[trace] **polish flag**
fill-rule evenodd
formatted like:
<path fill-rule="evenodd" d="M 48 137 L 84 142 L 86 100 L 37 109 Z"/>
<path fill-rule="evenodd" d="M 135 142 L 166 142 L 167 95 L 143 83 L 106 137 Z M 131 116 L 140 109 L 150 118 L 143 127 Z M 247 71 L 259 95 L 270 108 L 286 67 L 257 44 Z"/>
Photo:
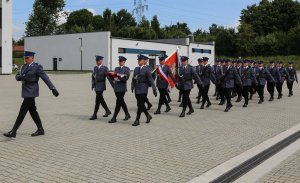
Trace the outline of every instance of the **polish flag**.
<path fill-rule="evenodd" d="M 168 65 L 170 67 L 173 74 L 176 79 L 177 75 L 176 68 L 179 68 L 181 65 L 179 53 L 179 48 L 174 52 L 166 59 L 165 64 L 166 65 Z M 168 76 L 168 80 L 167 78 L 169 85 L 169 87 L 174 88 L 175 84 L 172 79 Z M 166 79 L 166 75 L 165 77 L 160 74 L 162 78 Z M 160 72 L 158 68 L 158 73 Z"/>

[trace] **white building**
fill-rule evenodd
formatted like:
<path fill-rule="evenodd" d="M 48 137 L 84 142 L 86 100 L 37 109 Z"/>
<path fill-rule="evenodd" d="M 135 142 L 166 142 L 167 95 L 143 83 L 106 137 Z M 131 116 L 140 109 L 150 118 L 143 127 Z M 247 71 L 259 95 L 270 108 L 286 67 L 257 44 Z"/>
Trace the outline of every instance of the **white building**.
<path fill-rule="evenodd" d="M 0 74 L 11 74 L 12 70 L 12 0 L 0 0 Z"/>
<path fill-rule="evenodd" d="M 105 65 L 111 70 L 118 66 L 118 56 L 124 56 L 128 59 L 126 65 L 133 70 L 137 65 L 137 54 L 143 54 L 149 56 L 150 60 L 149 63 L 153 68 L 158 62 L 158 56 L 163 53 L 170 55 L 179 47 L 180 49 L 179 53 L 189 57 L 192 65 L 197 65 L 197 59 L 204 56 L 210 58 L 210 62 L 213 62 L 215 58 L 215 50 L 214 43 L 203 44 L 190 42 L 189 38 L 183 39 L 178 39 L 156 40 L 146 41 L 111 37 L 111 32 L 96 32 L 92 33 L 85 33 L 60 35 L 33 37 L 25 37 L 25 50 L 36 52 L 36 61 L 41 64 L 42 64 L 45 70 L 91 70 L 95 64 L 95 55 L 99 55 L 104 56 Z"/>

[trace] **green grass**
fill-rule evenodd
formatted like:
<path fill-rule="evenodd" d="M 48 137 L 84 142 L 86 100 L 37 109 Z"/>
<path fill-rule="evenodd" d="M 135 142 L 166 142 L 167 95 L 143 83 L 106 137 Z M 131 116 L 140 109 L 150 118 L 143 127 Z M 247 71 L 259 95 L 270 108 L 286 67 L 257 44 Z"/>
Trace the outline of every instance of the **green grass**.
<path fill-rule="evenodd" d="M 24 59 L 22 58 L 13 58 L 13 63 L 17 64 L 20 68 L 21 64 L 22 66 L 24 62 Z"/>
<path fill-rule="evenodd" d="M 284 62 L 284 66 L 287 67 L 289 61 L 293 61 L 294 63 L 294 67 L 298 70 L 300 70 L 300 56 L 292 55 L 288 55 L 290 56 L 258 56 L 248 57 L 244 57 L 241 59 L 246 59 L 258 61 L 264 61 L 266 65 L 270 62 L 268 61 L 280 61 Z M 238 59 L 240 58 L 228 57 L 218 56 L 215 58 L 222 58 L 227 59 L 225 58 L 232 59 Z"/>

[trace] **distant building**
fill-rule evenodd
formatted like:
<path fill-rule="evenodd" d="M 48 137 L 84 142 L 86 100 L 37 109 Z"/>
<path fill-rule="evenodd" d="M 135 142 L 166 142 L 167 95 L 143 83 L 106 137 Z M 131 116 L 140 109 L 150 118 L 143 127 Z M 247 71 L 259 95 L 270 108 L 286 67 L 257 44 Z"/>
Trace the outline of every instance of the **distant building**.
<path fill-rule="evenodd" d="M 36 61 L 42 64 L 45 70 L 91 70 L 95 64 L 95 55 L 100 55 L 104 56 L 104 64 L 112 71 L 118 64 L 118 56 L 124 56 L 129 60 L 125 63 L 132 71 L 137 65 L 137 54 L 143 54 L 149 56 L 150 60 L 149 61 L 150 66 L 154 67 L 158 62 L 158 56 L 163 53 L 171 55 L 178 47 L 180 55 L 189 56 L 192 65 L 197 65 L 197 59 L 204 56 L 209 58 L 212 63 L 215 58 L 215 47 L 214 42 L 206 43 L 199 43 L 191 42 L 189 38 L 180 39 L 152 40 L 147 41 L 112 37 L 110 32 L 94 32 L 92 33 L 84 33 L 59 35 L 32 37 L 25 37 L 25 50 L 36 52 Z"/>
<path fill-rule="evenodd" d="M 12 72 L 12 0 L 0 0 L 0 74 L 11 74 Z"/>

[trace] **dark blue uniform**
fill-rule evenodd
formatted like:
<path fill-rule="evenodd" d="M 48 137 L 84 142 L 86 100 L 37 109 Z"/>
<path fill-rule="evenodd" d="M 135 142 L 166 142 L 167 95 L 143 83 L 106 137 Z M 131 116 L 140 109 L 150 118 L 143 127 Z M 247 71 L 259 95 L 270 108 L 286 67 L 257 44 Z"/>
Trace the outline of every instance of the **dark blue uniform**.
<path fill-rule="evenodd" d="M 288 84 L 290 81 L 290 77 L 288 72 L 285 68 L 281 67 L 278 67 L 278 70 L 281 76 L 281 80 L 278 80 L 276 84 L 276 89 L 278 93 L 278 99 L 281 99 L 283 95 L 282 93 L 282 89 L 284 81 L 286 80 Z"/>
<path fill-rule="evenodd" d="M 203 89 L 202 94 L 202 99 L 203 97 L 201 108 L 199 109 L 204 109 L 204 106 L 207 101 L 207 106 L 205 107 L 209 107 L 211 104 L 208 94 L 210 86 L 210 84 L 211 80 L 214 84 L 216 80 L 213 68 L 208 64 L 203 66 L 202 71 L 200 77 L 200 78 L 202 82 Z"/>
<path fill-rule="evenodd" d="M 202 96 L 203 90 L 202 92 L 203 88 L 203 87 L 197 84 L 198 89 L 198 93 L 197 102 L 195 103 L 199 104 Z M 198 65 L 194 68 L 196 68 L 196 71 L 199 77 L 200 78 L 202 74 L 203 66 L 201 63 L 200 65 Z"/>
<path fill-rule="evenodd" d="M 272 75 L 273 79 L 269 78 L 268 77 L 267 84 L 267 89 L 270 95 L 270 97 L 269 101 L 273 101 L 274 97 L 274 91 L 276 83 L 281 81 L 281 75 L 278 69 L 279 68 L 273 67 L 269 67 L 267 68 L 270 74 Z"/>
<path fill-rule="evenodd" d="M 257 91 L 260 99 L 259 104 L 263 103 L 264 101 L 264 91 L 265 85 L 267 81 L 268 80 L 273 82 L 274 83 L 275 81 L 271 74 L 269 72 L 265 67 L 257 67 L 256 70 L 255 75 L 256 73 L 257 85 Z"/>
<path fill-rule="evenodd" d="M 240 72 L 241 74 L 241 78 L 243 86 L 243 90 L 242 91 L 245 102 L 243 107 L 247 107 L 249 99 L 249 93 L 252 87 L 252 83 L 254 83 L 256 84 L 257 82 L 254 70 L 250 67 L 249 66 L 247 67 L 241 67 L 241 71 Z"/>
<path fill-rule="evenodd" d="M 287 86 L 289 90 L 289 97 L 293 96 L 293 84 L 295 80 L 298 84 L 298 82 L 297 73 L 295 68 L 291 67 L 289 67 L 286 69 L 289 74 L 290 78 L 290 82 L 287 82 Z"/>

